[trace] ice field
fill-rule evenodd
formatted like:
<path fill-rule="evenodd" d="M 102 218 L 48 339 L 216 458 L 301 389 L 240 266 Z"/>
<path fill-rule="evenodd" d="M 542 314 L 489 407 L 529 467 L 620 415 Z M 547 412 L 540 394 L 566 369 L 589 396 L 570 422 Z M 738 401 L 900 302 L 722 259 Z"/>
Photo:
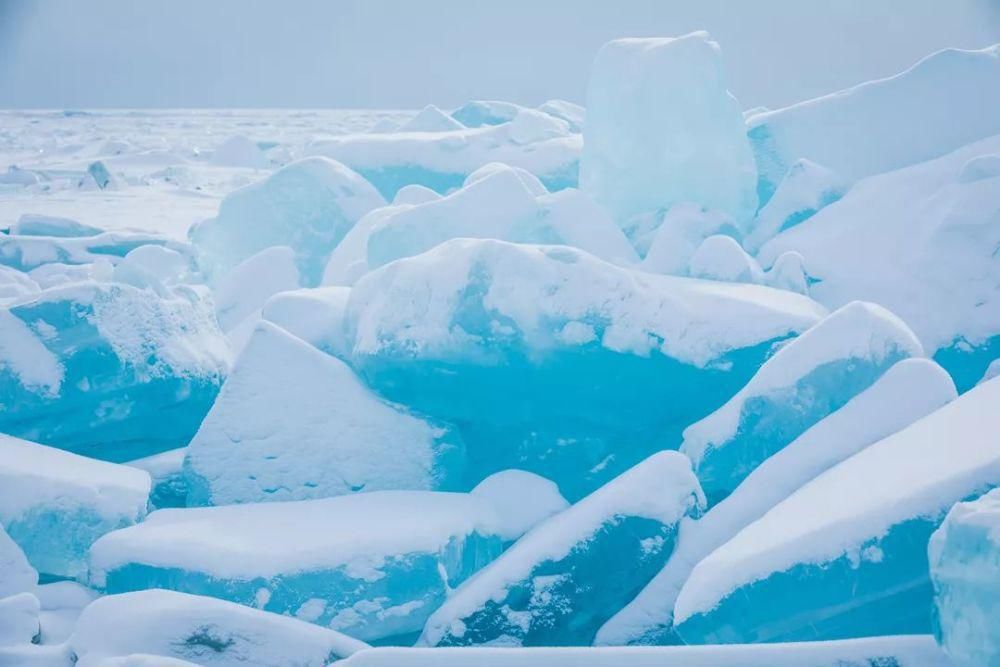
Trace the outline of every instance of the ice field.
<path fill-rule="evenodd" d="M 745 110 L 731 92 L 719 45 L 705 33 L 610 41 L 595 54 L 584 106 L 556 99 L 535 107 L 488 100 L 410 110 L 0 110 L 0 666 L 551 667 L 984 667 L 1000 664 L 1000 455 L 1000 47 L 935 52 L 892 76 L 777 109 Z"/>

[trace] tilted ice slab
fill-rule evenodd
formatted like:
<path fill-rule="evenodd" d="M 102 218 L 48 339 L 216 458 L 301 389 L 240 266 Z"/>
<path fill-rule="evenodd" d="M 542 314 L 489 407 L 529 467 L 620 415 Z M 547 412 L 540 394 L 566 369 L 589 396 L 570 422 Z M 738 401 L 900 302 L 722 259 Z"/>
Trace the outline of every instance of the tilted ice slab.
<path fill-rule="evenodd" d="M 344 316 L 351 288 L 335 286 L 288 291 L 275 295 L 266 302 L 261 312 L 262 319 L 269 321 L 328 354 L 339 357 L 346 357 L 346 343 L 344 339 Z"/>
<path fill-rule="evenodd" d="M 128 461 L 126 465 L 144 470 L 150 474 L 152 485 L 149 498 L 150 509 L 160 509 L 170 507 L 185 507 L 187 502 L 188 488 L 187 481 L 183 473 L 183 463 L 187 450 L 186 446 L 139 459 Z"/>
<path fill-rule="evenodd" d="M 130 252 L 144 245 L 158 245 L 180 253 L 187 257 L 191 255 L 190 247 L 185 243 L 158 234 L 138 231 L 111 231 L 78 237 L 4 234 L 0 233 L 0 264 L 27 272 L 46 264 L 57 263 L 73 265 L 88 264 L 101 260 L 117 263 Z"/>
<path fill-rule="evenodd" d="M 397 132 L 439 132 L 464 129 L 463 124 L 434 105 L 428 105 L 397 129 Z"/>
<path fill-rule="evenodd" d="M 315 622 L 363 639 L 384 638 L 418 632 L 429 614 L 444 600 L 446 592 L 498 555 L 503 544 L 518 537 L 514 529 L 525 529 L 524 515 L 507 516 L 502 505 L 486 495 L 412 491 L 378 491 L 317 500 L 160 510 L 150 514 L 142 524 L 106 535 L 91 548 L 91 583 L 110 593 L 161 587 L 222 598 Z M 537 522 L 559 507 L 546 500 L 539 502 Z"/>
<path fill-rule="evenodd" d="M 852 398 L 844 406 L 810 428 L 784 448 L 761 463 L 729 496 L 696 521 L 682 521 L 678 534 L 677 546 L 666 565 L 635 598 L 600 629 L 595 639 L 597 645 L 646 644 L 665 644 L 678 643 L 672 631 L 673 607 L 681 587 L 696 564 L 809 480 L 869 445 L 890 435 L 946 404 L 957 396 L 954 385 L 947 373 L 933 362 L 926 359 L 906 359 L 894 365 L 869 387 Z"/>
<path fill-rule="evenodd" d="M 812 281 L 810 295 L 832 309 L 859 298 L 881 304 L 900 316 L 916 333 L 929 353 L 952 373 L 961 392 L 973 385 L 982 375 L 989 362 L 1000 356 L 1000 265 L 993 253 L 1000 240 L 996 211 L 1000 208 L 1000 174 L 966 181 L 961 178 L 968 164 L 984 156 L 1000 153 L 1000 135 L 960 149 L 936 160 L 859 181 L 842 199 L 764 245 L 757 258 L 767 267 L 786 251 L 800 252 Z M 961 123 L 950 117 L 947 123 L 960 127 Z"/>
<path fill-rule="evenodd" d="M 320 498 L 356 492 L 390 489 L 427 490 L 452 490 L 460 485 L 465 450 L 460 436 L 448 426 L 428 422 L 375 396 L 344 362 L 326 354 L 268 322 L 260 322 L 237 360 L 219 395 L 188 447 L 185 469 L 189 505 L 223 504 Z"/>
<path fill-rule="evenodd" d="M 848 402 L 854 395 L 868 387 L 886 370 L 902 358 L 923 356 L 921 345 L 914 335 L 899 318 L 875 304 L 854 302 L 832 313 L 814 327 L 786 345 L 767 361 L 746 385 L 718 410 L 684 430 L 681 451 L 690 457 L 706 495 L 713 504 L 733 491 L 742 480 L 767 458 L 780 450 L 816 423 Z"/>
<path fill-rule="evenodd" d="M 99 598 L 85 608 L 69 643 L 80 667 L 98 667 L 105 659 L 140 654 L 149 654 L 187 661 L 207 667 L 245 664 L 263 667 L 282 667 L 286 666 L 321 667 L 368 647 L 365 643 L 331 630 L 295 619 L 216 599 L 164 590 L 147 590 Z"/>
<path fill-rule="evenodd" d="M 671 39 L 622 39 L 606 43 L 595 58 L 587 91 L 587 118 L 580 167 L 580 186 L 609 208 L 620 223 L 637 214 L 665 209 L 676 203 L 694 202 L 729 215 L 738 225 L 749 221 L 757 207 L 755 188 L 756 171 L 740 107 L 727 88 L 719 46 L 703 31 Z"/>
<path fill-rule="evenodd" d="M 928 548 L 931 578 L 934 586 L 936 611 L 935 618 L 937 635 L 944 649 L 957 667 L 972 667 L 995 664 L 1000 660 L 1000 491 L 994 490 L 974 501 L 956 504 L 949 512 L 942 525 L 932 536 Z"/>
<path fill-rule="evenodd" d="M 428 646 L 486 644 L 543 646 L 548 645 L 589 645 L 597 628 L 640 589 L 666 560 L 672 550 L 678 522 L 685 516 L 697 515 L 705 502 L 687 459 L 676 452 L 660 452 L 642 462 L 567 509 L 535 527 L 498 558 L 459 587 L 429 619 L 419 642 Z"/>
<path fill-rule="evenodd" d="M 452 189 L 461 186 L 467 176 L 483 165 L 498 162 L 525 169 L 538 177 L 552 191 L 576 186 L 579 155 L 582 143 L 580 135 L 570 133 L 566 122 L 538 112 L 524 110 L 501 124 L 442 132 L 406 132 L 387 134 L 357 134 L 338 136 L 315 141 L 307 147 L 307 152 L 336 159 L 358 172 L 372 183 L 386 199 L 391 199 L 400 188 L 409 184 L 419 184 L 443 194 Z"/>
<path fill-rule="evenodd" d="M 812 301 L 796 294 L 750 285 L 716 283 L 630 271 L 568 247 L 518 245 L 496 241 L 459 239 L 444 243 L 424 254 L 392 263 L 365 276 L 351 289 L 345 328 L 353 366 L 376 391 L 400 403 L 459 426 L 467 446 L 470 480 L 509 467 L 525 468 L 554 480 L 571 500 L 579 498 L 657 450 L 676 447 L 681 429 L 718 406 L 743 385 L 776 343 L 812 327 L 825 312 Z"/>
<path fill-rule="evenodd" d="M 791 165 L 801 158 L 806 158 L 853 180 L 896 169 L 941 156 L 965 144 L 1000 133 L 1000 118 L 988 110 L 1000 106 L 1000 45 L 977 51 L 946 49 L 926 57 L 904 72 L 780 109 L 751 116 L 747 123 L 759 174 L 758 192 L 762 203 L 766 202 Z"/>
<path fill-rule="evenodd" d="M 102 229 L 81 223 L 73 219 L 44 215 L 26 213 L 20 216 L 16 222 L 10 227 L 9 234 L 20 236 L 71 237 L 82 237 L 95 236 L 102 233 Z"/>
<path fill-rule="evenodd" d="M 127 285 L 89 282 L 65 285 L 0 305 L 0 430 L 8 433 L 97 458 L 124 461 L 174 448 L 189 441 L 214 399 L 229 365 L 229 348 L 219 330 L 207 289 L 181 285 L 160 295 Z"/>
<path fill-rule="evenodd" d="M 87 572 L 87 551 L 93 542 L 104 533 L 133 524 L 145 517 L 151 479 L 145 471 L 87 458 L 35 443 L 0 434 L 0 524 L 24 552 L 33 567 L 44 574 L 78 578 Z"/>
<path fill-rule="evenodd" d="M 1000 399 L 1000 381 L 994 380 L 979 386 L 910 426 L 870 446 L 812 480 L 699 563 L 680 592 L 673 612 L 677 633 L 685 643 L 769 641 L 928 632 L 931 626 L 932 593 L 928 572 L 927 541 L 951 505 L 1000 483 L 1000 441 L 995 437 L 1000 421 L 995 407 Z"/>
<path fill-rule="evenodd" d="M 480 647 L 442 648 L 375 648 L 357 652 L 342 663 L 342 667 L 508 667 L 662 667 L 670 665 L 689 667 L 847 667 L 871 667 L 875 665 L 891 665 L 895 667 L 951 667 L 951 664 L 930 635 L 879 637 L 826 642 L 806 642 L 736 645 L 631 647 L 625 648 L 558 647 L 540 648 Z"/>
<path fill-rule="evenodd" d="M 447 196 L 409 206 L 399 205 L 377 210 L 362 219 L 332 254 L 325 271 L 323 284 L 350 285 L 370 270 L 397 259 L 422 253 L 445 241 L 456 238 L 488 238 L 526 243 L 564 244 L 580 248 L 597 256 L 619 264 L 633 264 L 637 258 L 626 237 L 604 210 L 586 194 L 570 187 L 550 195 L 532 174 L 505 165 L 489 164 L 469 176 L 462 188 Z"/>
<path fill-rule="evenodd" d="M 295 262 L 295 251 L 287 246 L 272 246 L 255 254 L 240 263 L 218 281 L 213 292 L 220 326 L 225 332 L 230 332 L 248 317 L 259 311 L 270 297 L 280 292 L 297 289 L 299 285 L 299 275 Z"/>
<path fill-rule="evenodd" d="M 271 246 L 290 246 L 294 251 L 304 285 L 318 285 L 327 256 L 347 232 L 365 213 L 386 203 L 366 180 L 344 165 L 330 159 L 313 157 L 289 164 L 262 181 L 243 187 L 227 195 L 220 205 L 218 215 L 191 228 L 189 235 L 199 254 L 203 266 L 214 276 L 221 276 L 246 259 Z"/>

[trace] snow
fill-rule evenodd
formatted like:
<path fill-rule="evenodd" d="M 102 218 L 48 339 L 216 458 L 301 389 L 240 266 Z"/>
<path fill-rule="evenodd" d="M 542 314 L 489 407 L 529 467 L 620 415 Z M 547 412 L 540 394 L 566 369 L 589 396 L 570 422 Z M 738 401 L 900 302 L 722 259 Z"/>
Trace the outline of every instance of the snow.
<path fill-rule="evenodd" d="M 270 166 L 270 162 L 264 154 L 253 141 L 242 135 L 234 135 L 221 143 L 212 153 L 211 162 L 217 166 L 240 167 L 254 169 L 263 169 Z"/>
<path fill-rule="evenodd" d="M 887 369 L 902 358 L 924 356 L 919 341 L 899 318 L 876 304 L 853 302 L 831 314 L 769 358 L 750 381 L 724 405 L 707 417 L 684 430 L 681 450 L 691 458 L 706 493 L 714 500 L 731 492 L 749 472 L 815 423 L 846 403 L 853 395 L 871 385 Z"/>
<path fill-rule="evenodd" d="M 760 177 L 758 189 L 762 202 L 766 202 L 791 165 L 802 157 L 817 163 L 852 181 L 933 159 L 973 142 L 1000 133 L 1000 119 L 988 110 L 1000 104 L 1000 44 L 977 51 L 948 49 L 929 55 L 904 72 L 780 109 L 751 116 L 747 122 Z"/>
<path fill-rule="evenodd" d="M 390 489 L 455 489 L 465 452 L 461 438 L 445 425 L 430 423 L 376 397 L 358 380 L 348 366 L 268 322 L 260 322 L 237 360 L 219 395 L 188 447 L 184 470 L 188 485 L 188 503 L 197 505 L 309 499 L 363 491 Z"/>
<path fill-rule="evenodd" d="M 377 639 L 418 631 L 429 613 L 443 601 L 446 591 L 500 553 L 502 538 L 513 522 L 488 500 L 478 495 L 419 491 L 376 491 L 316 500 L 160 510 L 151 513 L 143 523 L 106 535 L 91 547 L 90 583 L 110 593 L 161 587 L 224 598 L 278 613 L 297 615 L 360 638 Z"/>
<path fill-rule="evenodd" d="M 90 459 L 46 446 L 0 434 L 0 521 L 9 535 L 23 550 L 32 566 L 42 573 L 66 577 L 80 577 L 87 572 L 87 552 L 92 542 L 106 532 L 135 523 L 144 517 L 151 479 L 146 472 L 128 467 Z"/>
<path fill-rule="evenodd" d="M 576 186 L 579 155 L 582 143 L 580 135 L 570 133 L 567 124 L 543 113 L 540 117 L 529 114 L 519 121 L 516 116 L 501 124 L 441 132 L 405 132 L 389 134 L 363 134 L 345 135 L 316 140 L 307 149 L 308 154 L 325 156 L 343 163 L 369 180 L 385 198 L 391 199 L 402 186 L 414 183 L 425 186 L 442 194 L 462 184 L 467 176 L 484 165 L 497 162 L 524 169 L 535 175 L 552 191 Z M 556 128 L 564 131 L 564 135 L 556 135 Z"/>
<path fill-rule="evenodd" d="M 32 593 L 20 593 L 15 595 L 0 599 L 0 647 L 22 644 L 30 644 L 39 634 L 39 601 Z"/>
<path fill-rule="evenodd" d="M 393 206 L 412 204 L 421 204 L 438 199 L 442 196 L 427 187 L 417 184 L 410 184 L 399 189 L 392 201 Z M 481 170 L 477 170 L 474 174 L 479 172 Z"/>
<path fill-rule="evenodd" d="M 1000 151 L 1000 135 L 964 147 L 944 157 L 858 181 L 843 198 L 765 244 L 757 257 L 767 267 L 786 251 L 800 252 L 811 280 L 810 295 L 832 309 L 857 299 L 880 303 L 901 317 L 916 333 L 930 354 L 983 346 L 1000 333 L 1000 303 L 996 286 L 1000 270 L 992 251 L 1000 241 L 1000 225 L 996 224 L 1000 195 L 996 178 L 963 183 L 958 176 L 968 160 Z M 961 391 L 974 384 L 997 353 L 985 352 L 938 359 L 955 377 Z"/>
<path fill-rule="evenodd" d="M 15 298 L 37 292 L 40 288 L 39 284 L 29 275 L 11 267 L 0 265 L 0 300 Z"/>
<path fill-rule="evenodd" d="M 214 291 L 216 309 L 221 329 L 229 333 L 245 319 L 261 309 L 265 302 L 272 296 L 280 292 L 297 289 L 299 285 L 299 274 L 295 262 L 295 251 L 287 246 L 273 246 L 261 251 L 243 261 L 220 279 Z"/>
<path fill-rule="evenodd" d="M 931 537 L 928 548 L 931 577 L 934 584 L 938 639 L 956 667 L 970 667 L 995 663 L 1000 655 L 1000 628 L 996 619 L 998 593 L 997 583 L 1000 572 L 1000 491 L 994 490 L 973 501 L 958 503 L 951 508 L 941 526 Z"/>
<path fill-rule="evenodd" d="M 149 288 L 163 296 L 168 294 L 166 287 L 185 282 L 192 269 L 190 258 L 174 250 L 159 245 L 143 245 L 132 250 L 113 268 L 112 281 L 131 285 L 140 289 Z"/>
<path fill-rule="evenodd" d="M 470 493 L 487 500 L 496 508 L 498 514 L 507 524 L 498 529 L 499 534 L 506 540 L 515 540 L 541 521 L 566 509 L 569 505 L 559 492 L 558 487 L 551 481 L 529 472 L 511 469 L 495 473 L 482 481 L 473 488 Z"/>
<path fill-rule="evenodd" d="M 688 272 L 691 277 L 731 282 L 762 283 L 764 279 L 764 274 L 757 262 L 745 252 L 738 242 L 731 237 L 723 235 L 712 235 L 705 239 L 692 256 L 689 262 Z"/>
<path fill-rule="evenodd" d="M 809 480 L 871 444 L 894 433 L 956 398 L 954 384 L 943 369 L 927 359 L 906 359 L 895 364 L 870 386 L 759 465 L 729 496 L 696 521 L 681 522 L 677 547 L 667 564 L 638 596 L 601 628 L 594 642 L 600 646 L 633 643 L 662 643 L 669 637 L 674 604 L 681 587 L 696 564 Z"/>
<path fill-rule="evenodd" d="M 167 507 L 183 507 L 187 504 L 188 485 L 183 473 L 183 463 L 187 450 L 186 446 L 128 462 L 127 465 L 144 470 L 149 473 L 152 481 L 152 488 L 150 493 L 149 502 L 151 509 L 161 509 Z"/>
<path fill-rule="evenodd" d="M 825 565 L 889 534 L 892 528 L 921 517 L 939 521 L 954 502 L 996 483 L 1000 470 L 1000 448 L 995 438 L 997 414 L 993 407 L 1000 398 L 1000 382 L 994 380 L 979 386 L 926 417 L 868 447 L 810 481 L 695 566 L 678 597 L 674 611 L 675 625 L 697 614 L 707 614 L 734 591 L 801 564 Z M 797 603 L 809 605 L 808 589 L 801 586 Z M 894 585 L 893 572 L 883 573 L 886 587 Z M 904 547 L 923 551 L 921 542 Z M 899 576 L 905 576 L 909 571 L 899 566 Z"/>
<path fill-rule="evenodd" d="M 705 500 L 685 458 L 675 452 L 660 452 L 640 463 L 574 505 L 537 525 L 504 553 L 452 593 L 428 620 L 419 643 L 428 646 L 492 642 L 539 645 L 589 643 L 592 633 L 614 607 L 615 601 L 645 583 L 643 576 L 656 571 L 644 559 L 626 560 L 628 541 L 642 549 L 641 536 L 664 543 L 683 516 L 698 513 Z M 638 519 L 653 522 L 659 528 L 647 535 L 632 524 Z M 612 577 L 609 570 L 624 561 L 631 565 L 622 576 Z M 615 549 L 601 543 L 616 538 Z M 659 556 L 663 561 L 669 553 L 669 546 Z M 656 561 L 656 555 L 647 555 L 647 560 Z M 550 586 L 542 580 L 554 579 Z"/>
<path fill-rule="evenodd" d="M 82 237 L 95 236 L 101 233 L 102 229 L 81 223 L 73 219 L 35 214 L 26 213 L 21 215 L 15 223 L 10 227 L 9 234 L 14 235 L 51 237 Z"/>
<path fill-rule="evenodd" d="M 463 129 L 465 126 L 434 105 L 426 105 L 419 113 L 396 129 L 397 132 L 440 132 Z"/>
<path fill-rule="evenodd" d="M 346 357 L 346 343 L 344 339 L 344 315 L 350 295 L 350 288 L 336 286 L 287 291 L 277 294 L 267 301 L 261 311 L 261 317 L 328 354 L 340 357 Z"/>
<path fill-rule="evenodd" d="M 477 128 L 486 125 L 499 125 L 510 121 L 524 108 L 510 102 L 491 100 L 472 100 L 452 112 L 451 116 L 468 128 Z"/>
<path fill-rule="evenodd" d="M 866 667 L 879 664 L 889 664 L 901 667 L 950 667 L 950 663 L 929 635 L 853 639 L 844 641 L 755 644 L 732 646 L 670 646 L 619 648 L 584 648 L 562 647 L 543 648 L 477 647 L 447 648 L 376 648 L 357 652 L 343 663 L 343 667 L 483 667 L 659 667 L 676 664 L 686 667 L 808 667 Z"/>
<path fill-rule="evenodd" d="M 682 203 L 673 206 L 662 215 L 648 216 L 633 221 L 633 225 L 625 228 L 629 238 L 644 257 L 642 267 L 645 271 L 670 275 L 686 275 L 691 259 L 703 241 L 713 235 L 738 233 L 730 217 L 717 211 L 707 210 L 699 205 Z"/>
<path fill-rule="evenodd" d="M 620 224 L 638 214 L 669 208 L 673 204 L 695 202 L 728 215 L 739 225 L 748 222 L 758 205 L 755 191 L 756 171 L 739 104 L 727 89 L 720 48 L 704 31 L 670 39 L 621 39 L 606 43 L 595 58 L 587 90 L 587 120 L 580 166 L 580 188 L 592 194 L 598 202 L 607 206 Z"/>
<path fill-rule="evenodd" d="M 234 268 L 237 264 L 268 247 L 286 245 L 293 248 L 303 281 L 307 285 L 318 284 L 327 256 L 347 232 L 365 213 L 386 203 L 365 179 L 341 163 L 326 158 L 312 157 L 289 164 L 263 180 L 232 192 L 221 202 L 217 216 L 192 228 L 189 235 L 199 252 L 199 260 L 218 278 Z"/>
<path fill-rule="evenodd" d="M 40 629 L 39 644 L 44 645 L 58 645 L 64 643 L 71 635 L 81 612 L 91 602 L 98 597 L 97 593 L 74 581 L 57 581 L 39 586 L 33 591 L 40 603 L 39 617 Z"/>
<path fill-rule="evenodd" d="M 539 106 L 538 110 L 565 121 L 569 126 L 570 131 L 579 133 L 582 132 L 586 114 L 584 107 L 565 100 L 552 99 Z"/>
<path fill-rule="evenodd" d="M 311 667 L 321 667 L 366 648 L 366 644 L 331 630 L 290 618 L 215 599 L 163 590 L 149 590 L 99 598 L 85 608 L 69 643 L 79 660 L 78 667 L 103 665 L 106 658 L 125 657 L 134 654 L 151 654 L 189 661 L 205 666 L 247 663 L 264 667 L 280 667 L 292 664 Z"/>
<path fill-rule="evenodd" d="M 14 542 L 0 524 L 0 599 L 16 594 L 33 590 L 38 580 L 38 574 L 30 564 L 21 548 Z"/>

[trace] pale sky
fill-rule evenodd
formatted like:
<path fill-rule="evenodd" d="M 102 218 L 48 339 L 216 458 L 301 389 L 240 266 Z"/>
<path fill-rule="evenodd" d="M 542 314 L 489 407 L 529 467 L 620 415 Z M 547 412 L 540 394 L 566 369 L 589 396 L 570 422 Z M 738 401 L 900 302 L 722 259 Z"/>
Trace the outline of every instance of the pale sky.
<path fill-rule="evenodd" d="M 23 107 L 336 107 L 415 108 L 431 103 L 452 108 L 469 99 L 503 99 L 534 105 L 554 97 L 583 102 L 590 63 L 602 42 L 625 36 L 671 36 L 706 28 L 722 46 L 731 88 L 744 107 L 778 107 L 901 70 L 922 56 L 945 47 L 980 48 L 1000 41 L 1000 0 L 613 0 L 281 0 L 0 0 L 0 108 Z"/>

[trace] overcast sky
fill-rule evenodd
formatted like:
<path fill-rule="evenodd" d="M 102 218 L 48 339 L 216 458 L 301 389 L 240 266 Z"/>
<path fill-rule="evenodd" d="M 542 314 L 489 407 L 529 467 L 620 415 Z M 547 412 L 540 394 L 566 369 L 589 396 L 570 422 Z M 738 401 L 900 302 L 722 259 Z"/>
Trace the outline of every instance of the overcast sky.
<path fill-rule="evenodd" d="M 603 41 L 624 36 L 669 36 L 706 28 L 722 46 L 732 89 L 743 105 L 776 107 L 898 71 L 925 54 L 949 46 L 980 48 L 1000 41 L 1000 0 L 412 0 L 0 0 L 0 107 L 346 107 L 413 108 L 432 103 L 451 108 L 470 98 L 505 99 L 533 105 L 555 97 L 583 102 L 590 62 Z"/>

